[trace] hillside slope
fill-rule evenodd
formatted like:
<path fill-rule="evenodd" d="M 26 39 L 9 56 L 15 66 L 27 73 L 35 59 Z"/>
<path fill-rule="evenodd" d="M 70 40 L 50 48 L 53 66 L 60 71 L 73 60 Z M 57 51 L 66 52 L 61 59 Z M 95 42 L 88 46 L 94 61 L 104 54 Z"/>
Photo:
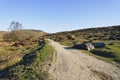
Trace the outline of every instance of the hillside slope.
<path fill-rule="evenodd" d="M 48 34 L 50 35 L 46 36 L 56 41 L 66 40 L 70 39 L 69 40 L 81 41 L 88 40 L 120 40 L 120 26 L 111 26 L 107 27 L 93 28 L 83 29 L 71 31 L 61 32 L 56 33 L 52 34 Z"/>

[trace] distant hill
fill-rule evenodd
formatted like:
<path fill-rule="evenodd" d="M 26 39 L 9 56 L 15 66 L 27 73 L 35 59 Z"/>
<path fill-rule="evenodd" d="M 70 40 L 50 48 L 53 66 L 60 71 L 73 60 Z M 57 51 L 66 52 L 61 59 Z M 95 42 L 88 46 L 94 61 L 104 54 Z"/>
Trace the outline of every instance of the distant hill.
<path fill-rule="evenodd" d="M 24 30 L 32 31 L 39 32 L 44 32 L 45 34 L 45 32 L 41 30 L 29 29 L 21 29 Z"/>
<path fill-rule="evenodd" d="M 111 26 L 105 27 L 93 28 L 83 29 L 71 31 L 61 32 L 56 33 L 52 34 L 50 34 L 46 37 L 53 39 L 57 41 L 66 40 L 71 40 L 69 39 L 76 41 L 92 40 L 120 40 L 120 25 L 116 25 L 118 26 Z"/>
<path fill-rule="evenodd" d="M 40 35 L 38 36 L 43 36 L 47 34 L 47 33 L 41 30 L 29 29 L 23 29 L 21 30 L 30 31 L 36 32 Z"/>

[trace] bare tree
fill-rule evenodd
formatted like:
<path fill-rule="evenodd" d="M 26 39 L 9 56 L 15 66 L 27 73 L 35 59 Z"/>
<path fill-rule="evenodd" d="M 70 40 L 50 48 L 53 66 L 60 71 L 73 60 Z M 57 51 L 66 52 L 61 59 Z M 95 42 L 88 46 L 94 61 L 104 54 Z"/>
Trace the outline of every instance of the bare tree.
<path fill-rule="evenodd" d="M 22 24 L 21 24 L 18 22 L 13 21 L 10 23 L 10 27 L 9 28 L 11 31 L 16 30 L 21 30 L 22 28 Z"/>
<path fill-rule="evenodd" d="M 20 31 L 22 28 L 22 24 L 18 22 L 12 21 L 10 24 L 9 28 L 7 29 L 10 29 L 13 34 L 14 34 L 15 38 L 17 38 L 17 41 L 21 41 L 20 35 L 18 34 L 22 31 Z M 21 35 L 22 35 L 22 34 L 21 33 Z"/>

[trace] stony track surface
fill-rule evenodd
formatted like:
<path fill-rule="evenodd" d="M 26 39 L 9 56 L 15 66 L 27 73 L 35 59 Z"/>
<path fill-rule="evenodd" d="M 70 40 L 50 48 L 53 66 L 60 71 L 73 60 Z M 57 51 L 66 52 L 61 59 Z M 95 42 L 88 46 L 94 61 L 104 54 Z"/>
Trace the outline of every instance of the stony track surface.
<path fill-rule="evenodd" d="M 68 49 L 64 46 L 63 46 L 58 43 L 51 40 L 49 40 L 51 44 L 55 49 L 57 54 L 56 56 L 56 60 L 50 71 L 51 75 L 52 75 L 54 80 L 120 80 L 120 68 L 119 68 L 112 64 L 105 61 L 103 61 L 86 54 L 74 49 Z"/>

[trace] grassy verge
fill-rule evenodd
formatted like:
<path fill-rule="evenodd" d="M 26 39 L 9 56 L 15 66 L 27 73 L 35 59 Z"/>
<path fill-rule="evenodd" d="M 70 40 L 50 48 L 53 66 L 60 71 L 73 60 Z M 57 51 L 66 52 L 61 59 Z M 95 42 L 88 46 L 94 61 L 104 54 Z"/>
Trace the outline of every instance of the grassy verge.
<path fill-rule="evenodd" d="M 102 60 L 109 62 L 114 61 L 110 58 L 106 58 L 98 55 L 93 54 L 93 53 L 86 50 L 79 50 L 82 51 L 84 53 L 85 53 L 89 55 L 99 59 Z"/>
<path fill-rule="evenodd" d="M 52 46 L 48 44 L 50 43 L 47 41 L 45 41 L 45 46 L 39 51 L 37 53 L 35 60 L 29 67 L 30 70 L 28 72 L 28 70 L 24 73 L 26 74 L 19 78 L 22 80 L 27 80 L 25 79 L 29 80 L 33 80 L 31 79 L 38 80 L 48 80 L 48 75 L 50 74 L 47 73 L 47 69 L 48 67 L 45 66 L 49 64 L 50 64 L 51 60 L 52 62 L 54 50 Z M 42 69 L 46 68 L 45 70 Z"/>
<path fill-rule="evenodd" d="M 54 48 L 50 45 L 48 41 L 46 41 L 45 44 L 46 44 L 40 52 L 40 54 L 38 54 L 38 58 L 39 56 L 38 61 L 39 61 L 43 62 L 47 60 L 48 60 L 52 61 L 53 51 L 54 53 Z"/>
<path fill-rule="evenodd" d="M 48 74 L 49 76 L 48 72 L 47 74 L 48 66 L 52 60 L 53 56 L 54 50 L 52 46 L 50 46 L 48 41 L 45 41 L 44 44 L 40 45 L 42 44 L 36 44 L 30 48 L 24 52 L 25 54 L 20 61 L 2 70 L 0 70 L 0 79 L 11 80 L 48 80 Z"/>
<path fill-rule="evenodd" d="M 120 48 L 120 41 L 112 41 L 114 44 L 112 45 L 108 45 L 111 41 L 103 41 L 107 44 L 105 48 L 98 48 L 94 50 L 91 51 L 91 54 L 98 56 L 104 59 L 109 61 L 113 61 L 119 63 L 120 63 L 120 50 L 119 52 Z"/>

